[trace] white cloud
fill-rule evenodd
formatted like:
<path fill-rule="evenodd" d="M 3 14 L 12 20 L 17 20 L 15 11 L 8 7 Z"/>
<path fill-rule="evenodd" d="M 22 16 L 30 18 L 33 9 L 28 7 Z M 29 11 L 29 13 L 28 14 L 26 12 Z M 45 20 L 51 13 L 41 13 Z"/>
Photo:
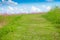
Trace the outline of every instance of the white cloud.
<path fill-rule="evenodd" d="M 9 11 L 10 10 L 15 10 L 10 6 L 8 6 Z"/>
<path fill-rule="evenodd" d="M 1 8 L 1 10 L 4 10 L 4 8 Z"/>
<path fill-rule="evenodd" d="M 49 5 L 46 9 L 49 11 L 50 9 L 51 11 L 51 7 Z"/>
<path fill-rule="evenodd" d="M 21 11 L 19 12 L 24 13 L 28 13 L 28 12 L 27 8 L 23 8 L 19 10 Z"/>
<path fill-rule="evenodd" d="M 4 2 L 4 0 L 1 1 Z"/>
<path fill-rule="evenodd" d="M 14 10 L 14 8 L 10 6 L 9 5 L 6 9 L 6 13 L 9 14 L 15 13 Z"/>
<path fill-rule="evenodd" d="M 14 11 L 13 9 L 12 11 L 17 14 L 18 13 L 28 13 L 27 9 L 25 8 L 23 8 L 13 7 Z"/>
<path fill-rule="evenodd" d="M 0 8 L 0 13 L 3 13 L 4 9 L 5 8 Z"/>
<path fill-rule="evenodd" d="M 46 5 L 42 5 L 43 8 L 46 8 Z"/>
<path fill-rule="evenodd" d="M 48 11 L 51 10 L 51 6 L 43 5 L 42 4 L 42 8 L 44 11 Z"/>
<path fill-rule="evenodd" d="M 11 0 L 7 0 L 8 3 L 15 4 L 13 5 L 18 5 L 18 3 Z M 2 2 L 6 1 L 6 0 L 2 0 Z"/>
<path fill-rule="evenodd" d="M 2 2 L 6 1 L 7 0 L 2 0 Z M 10 2 L 13 0 L 8 0 Z"/>
<path fill-rule="evenodd" d="M 18 3 L 11 0 L 7 1 L 13 4 L 18 5 Z"/>
<path fill-rule="evenodd" d="M 42 11 L 38 8 L 34 6 L 33 5 L 31 9 L 33 13 L 34 12 L 40 12 Z"/>

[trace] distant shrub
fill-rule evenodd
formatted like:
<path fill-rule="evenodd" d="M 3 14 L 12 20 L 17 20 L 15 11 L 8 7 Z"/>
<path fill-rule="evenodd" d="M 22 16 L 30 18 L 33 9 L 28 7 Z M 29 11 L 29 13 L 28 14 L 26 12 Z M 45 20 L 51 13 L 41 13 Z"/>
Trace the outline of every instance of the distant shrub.
<path fill-rule="evenodd" d="M 57 8 L 50 10 L 46 15 L 42 16 L 45 17 L 45 18 L 53 23 L 58 24 L 60 24 L 60 8 L 56 7 Z"/>

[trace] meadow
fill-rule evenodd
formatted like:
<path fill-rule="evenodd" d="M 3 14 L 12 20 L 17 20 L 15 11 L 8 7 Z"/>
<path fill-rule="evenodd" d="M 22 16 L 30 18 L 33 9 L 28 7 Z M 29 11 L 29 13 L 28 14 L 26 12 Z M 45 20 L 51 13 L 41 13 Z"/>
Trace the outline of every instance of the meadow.
<path fill-rule="evenodd" d="M 56 9 L 50 10 L 50 11 L 46 13 L 43 13 L 39 14 L 41 13 L 37 14 L 38 13 L 34 14 L 24 14 L 10 15 L 0 15 L 0 40 L 60 40 L 60 17 L 59 19 L 60 15 L 60 9 L 58 8 L 54 8 Z"/>

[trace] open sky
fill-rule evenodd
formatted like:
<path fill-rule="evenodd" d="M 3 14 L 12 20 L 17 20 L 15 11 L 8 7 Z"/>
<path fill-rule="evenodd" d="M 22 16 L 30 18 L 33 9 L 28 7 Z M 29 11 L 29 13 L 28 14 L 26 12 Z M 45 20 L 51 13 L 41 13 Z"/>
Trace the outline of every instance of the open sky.
<path fill-rule="evenodd" d="M 12 0 L 19 3 L 28 3 L 39 2 L 46 2 L 50 1 L 55 2 L 59 2 L 60 0 Z"/>
<path fill-rule="evenodd" d="M 55 7 L 56 6 L 60 7 L 60 0 L 0 0 L 0 12 L 3 13 L 26 13 L 39 12 L 46 12 Z"/>

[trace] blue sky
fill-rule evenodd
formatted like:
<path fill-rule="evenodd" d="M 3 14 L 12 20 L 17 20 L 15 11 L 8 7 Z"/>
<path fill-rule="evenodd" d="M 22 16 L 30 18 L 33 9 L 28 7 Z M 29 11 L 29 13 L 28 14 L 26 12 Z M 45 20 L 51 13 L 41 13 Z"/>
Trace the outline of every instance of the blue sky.
<path fill-rule="evenodd" d="M 60 0 L 11 0 L 18 3 L 29 3 L 40 2 L 49 2 L 47 1 L 54 2 L 60 2 Z M 2 0 L 0 0 L 0 1 L 1 1 Z"/>
<path fill-rule="evenodd" d="M 21 3 L 23 2 L 26 3 L 26 2 L 30 2 L 31 3 L 31 2 L 45 2 L 48 1 L 48 0 L 12 0 L 16 2 Z M 51 1 L 60 1 L 60 0 L 51 0 Z M 50 1 L 50 0 L 49 0 Z"/>
<path fill-rule="evenodd" d="M 43 12 L 47 12 L 52 9 L 56 6 L 60 7 L 60 0 L 11 0 L 7 1 L 1 0 L 4 2 L 0 2 L 0 13 L 11 13 L 9 14 L 14 13 L 30 13 Z"/>
<path fill-rule="evenodd" d="M 45 2 L 50 1 L 55 2 L 59 2 L 60 0 L 12 0 L 19 3 L 28 3 L 39 2 Z"/>

